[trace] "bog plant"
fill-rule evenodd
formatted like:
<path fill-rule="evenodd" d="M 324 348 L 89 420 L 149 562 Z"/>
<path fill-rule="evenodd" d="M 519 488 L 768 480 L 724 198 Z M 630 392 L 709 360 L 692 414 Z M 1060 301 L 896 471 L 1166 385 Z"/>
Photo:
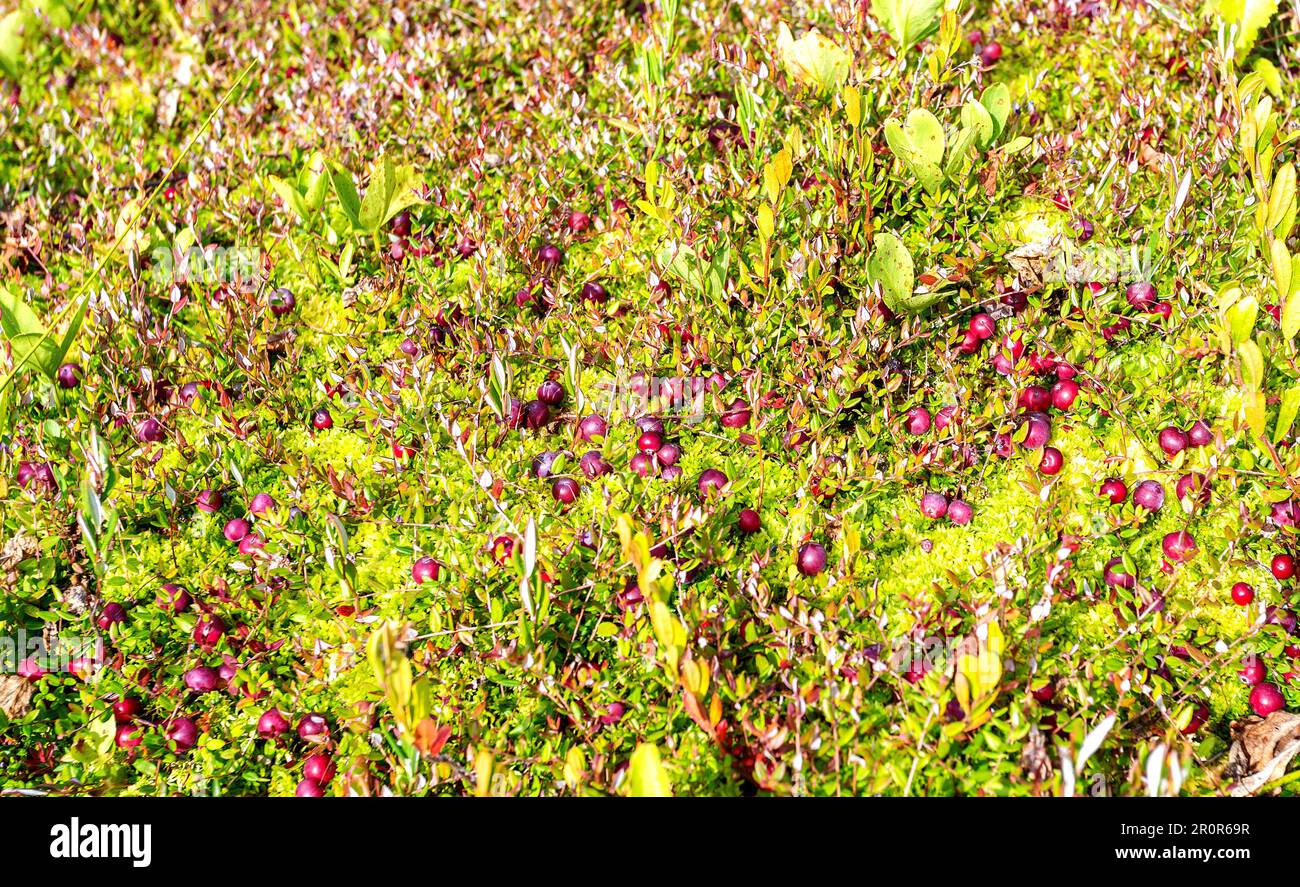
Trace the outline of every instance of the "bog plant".
<path fill-rule="evenodd" d="M 666 0 L 630 10 L 583 2 L 507 10 L 411 7 L 391 20 L 329 2 L 317 17 L 249 6 L 219 17 L 201 3 L 133 10 L 24 2 L 0 21 L 0 209 L 0 628 L 5 636 L 94 638 L 64 662 L 35 652 L 0 677 L 0 785 L 45 793 L 368 795 L 1295 794 L 1292 758 L 1257 761 L 1244 751 L 1294 723 L 1296 634 L 1298 295 L 1292 9 L 1215 3 L 1197 20 L 1164 5 L 1105 10 L 896 1 L 799 11 Z M 468 38 L 487 14 L 493 39 Z"/>

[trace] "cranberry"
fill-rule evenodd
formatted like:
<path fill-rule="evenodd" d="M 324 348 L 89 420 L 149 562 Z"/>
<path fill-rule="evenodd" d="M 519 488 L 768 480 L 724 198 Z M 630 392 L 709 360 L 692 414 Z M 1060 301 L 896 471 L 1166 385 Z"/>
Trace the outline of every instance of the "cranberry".
<path fill-rule="evenodd" d="M 1099 490 L 1099 496 L 1107 498 L 1110 503 L 1117 504 L 1124 502 L 1128 494 L 1128 488 L 1122 480 L 1115 478 L 1109 478 L 1103 482 Z"/>

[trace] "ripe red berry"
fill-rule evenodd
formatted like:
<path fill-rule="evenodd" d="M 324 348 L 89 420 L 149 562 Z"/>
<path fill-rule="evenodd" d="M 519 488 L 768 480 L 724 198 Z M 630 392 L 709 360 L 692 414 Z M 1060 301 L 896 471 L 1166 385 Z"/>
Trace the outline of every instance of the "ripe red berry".
<path fill-rule="evenodd" d="M 920 509 L 923 515 L 932 520 L 936 520 L 943 517 L 947 514 L 949 503 L 948 499 L 944 494 L 937 492 L 926 492 L 920 500 Z"/>
<path fill-rule="evenodd" d="M 1063 456 L 1059 449 L 1049 446 L 1043 448 L 1039 465 L 1039 469 L 1044 475 L 1053 476 L 1060 472 L 1063 466 Z"/>
<path fill-rule="evenodd" d="M 1079 393 L 1079 385 L 1072 380 L 1068 379 L 1056 382 L 1051 389 L 1051 401 L 1053 406 L 1062 412 L 1069 411 L 1072 407 Z"/>
<path fill-rule="evenodd" d="M 1287 554 L 1278 554 L 1272 559 L 1271 566 L 1271 570 L 1275 578 L 1280 581 L 1284 581 L 1293 577 L 1295 573 L 1295 567 L 1293 558 Z"/>
<path fill-rule="evenodd" d="M 661 436 L 653 432 L 645 432 L 639 436 L 636 444 L 638 451 L 646 454 L 655 453 L 663 444 Z"/>
<path fill-rule="evenodd" d="M 1137 282 L 1128 286 L 1126 290 L 1126 299 L 1131 306 L 1140 310 L 1147 310 L 1156 302 L 1156 289 L 1150 282 Z"/>
<path fill-rule="evenodd" d="M 560 477 L 553 481 L 551 490 L 553 498 L 562 504 L 569 505 L 576 501 L 580 493 L 580 487 L 575 480 L 565 477 Z"/>
<path fill-rule="evenodd" d="M 1165 556 L 1171 563 L 1180 563 L 1190 560 L 1197 552 L 1197 547 L 1194 538 L 1187 531 L 1173 531 L 1166 534 L 1162 540 L 1162 549 Z"/>
<path fill-rule="evenodd" d="M 969 323 L 968 329 L 977 337 L 982 340 L 988 339 L 994 335 L 996 331 L 996 323 L 989 315 L 982 312 L 972 316 Z"/>
<path fill-rule="evenodd" d="M 1111 478 L 1104 481 L 1099 490 L 1099 496 L 1107 498 L 1110 503 L 1117 504 L 1124 502 L 1128 494 L 1128 488 L 1122 480 L 1115 478 Z"/>
<path fill-rule="evenodd" d="M 1232 586 L 1231 593 L 1232 598 L 1235 603 L 1241 606 L 1247 606 L 1251 604 L 1256 596 L 1253 587 L 1244 582 L 1237 582 Z"/>
<path fill-rule="evenodd" d="M 1164 503 L 1165 495 L 1164 487 L 1156 480 L 1146 480 L 1139 483 L 1134 490 L 1133 500 L 1136 505 L 1152 512 L 1160 511 Z"/>
<path fill-rule="evenodd" d="M 1159 444 L 1163 453 L 1172 458 L 1187 448 L 1190 442 L 1187 434 L 1176 427 L 1169 426 L 1161 430 L 1159 437 Z"/>
<path fill-rule="evenodd" d="M 259 718 L 256 729 L 259 737 L 266 739 L 276 739 L 288 732 L 291 724 L 277 708 L 271 708 L 264 712 Z"/>
<path fill-rule="evenodd" d="M 333 427 L 333 420 L 329 409 L 321 408 L 314 413 L 312 417 L 312 424 L 315 429 L 320 430 L 327 430 Z"/>
<path fill-rule="evenodd" d="M 717 494 L 721 494 L 722 490 L 728 482 L 727 476 L 722 472 L 716 469 L 706 469 L 699 477 L 697 485 L 700 496 L 707 499 L 711 491 Z"/>
<path fill-rule="evenodd" d="M 947 511 L 947 517 L 953 523 L 961 526 L 968 525 L 973 516 L 973 509 L 968 503 L 960 499 L 954 499 L 949 503 Z"/>
<path fill-rule="evenodd" d="M 1245 685 L 1254 687 L 1262 683 L 1267 675 L 1267 670 L 1259 656 L 1252 654 L 1246 657 L 1243 662 L 1243 667 L 1239 670 L 1238 674 Z"/>
<path fill-rule="evenodd" d="M 758 532 L 761 527 L 761 521 L 759 513 L 753 509 L 746 508 L 742 510 L 738 518 L 737 523 L 739 530 L 747 535 Z"/>
<path fill-rule="evenodd" d="M 905 417 L 904 427 L 911 435 L 921 435 L 930 429 L 932 422 L 931 415 L 925 407 L 917 406 L 908 411 Z"/>
<path fill-rule="evenodd" d="M 425 556 L 417 559 L 412 566 L 412 580 L 418 585 L 437 580 L 440 572 L 440 564 L 431 557 Z"/>
<path fill-rule="evenodd" d="M 827 560 L 827 553 L 823 546 L 814 542 L 806 542 L 798 549 L 796 561 L 798 570 L 802 575 L 812 577 L 817 575 L 824 570 Z"/>
<path fill-rule="evenodd" d="M 1035 412 L 1045 412 L 1052 404 L 1052 396 L 1048 389 L 1037 385 L 1032 385 L 1023 390 L 1018 397 L 1018 403 L 1024 409 Z"/>
<path fill-rule="evenodd" d="M 1282 694 L 1272 683 L 1261 683 L 1252 690 L 1249 699 L 1249 703 L 1257 716 L 1263 718 L 1283 708 L 1285 700 Z"/>

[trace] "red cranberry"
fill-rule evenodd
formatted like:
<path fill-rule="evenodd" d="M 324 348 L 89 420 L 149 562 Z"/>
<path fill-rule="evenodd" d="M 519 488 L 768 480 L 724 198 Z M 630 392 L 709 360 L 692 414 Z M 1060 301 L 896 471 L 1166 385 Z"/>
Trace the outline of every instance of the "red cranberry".
<path fill-rule="evenodd" d="M 818 575 L 824 570 L 827 560 L 827 553 L 823 546 L 814 542 L 806 542 L 798 550 L 796 563 L 798 570 L 802 575 L 812 577 Z"/>
<path fill-rule="evenodd" d="M 973 509 L 968 503 L 960 499 L 954 499 L 949 504 L 947 510 L 947 517 L 954 524 L 963 526 L 969 524 L 973 516 Z"/>
<path fill-rule="evenodd" d="M 330 755 L 324 752 L 316 752 L 306 757 L 303 761 L 303 774 L 306 779 L 312 780 L 321 785 L 329 783 L 335 775 L 335 767 Z"/>
<path fill-rule="evenodd" d="M 1232 587 L 1231 592 L 1231 596 L 1235 604 L 1242 606 L 1249 606 L 1254 600 L 1255 596 L 1255 592 L 1252 586 L 1244 582 L 1237 582 Z"/>
<path fill-rule="evenodd" d="M 167 583 L 162 586 L 158 598 L 158 604 L 164 608 L 174 613 L 181 613 L 188 609 L 192 602 L 191 596 L 185 589 L 175 584 Z"/>
<path fill-rule="evenodd" d="M 1165 535 L 1162 540 L 1162 549 L 1165 556 L 1171 563 L 1179 563 L 1187 561 L 1193 558 L 1197 552 L 1197 548 L 1194 538 L 1187 531 L 1173 531 Z"/>
<path fill-rule="evenodd" d="M 992 337 L 996 331 L 996 323 L 987 313 L 976 313 L 970 320 L 968 329 L 981 340 L 985 340 Z"/>
<path fill-rule="evenodd" d="M 1275 578 L 1280 581 L 1284 581 L 1294 576 L 1295 572 L 1295 567 L 1293 559 L 1289 554 L 1278 554 L 1272 559 L 1271 566 L 1271 570 Z"/>
<path fill-rule="evenodd" d="M 608 293 L 605 287 L 597 281 L 591 281 L 584 284 L 581 290 L 581 297 L 583 301 L 588 301 L 603 304 L 608 301 Z"/>
<path fill-rule="evenodd" d="M 226 626 L 220 617 L 213 615 L 199 620 L 195 625 L 193 632 L 193 641 L 203 647 L 209 648 L 216 645 L 225 634 Z"/>
<path fill-rule="evenodd" d="M 553 497 L 556 501 L 566 505 L 573 504 L 577 499 L 580 493 L 580 487 L 575 480 L 565 477 L 560 477 L 553 480 L 551 491 Z"/>
<path fill-rule="evenodd" d="M 632 456 L 629 466 L 632 471 L 641 477 L 646 478 L 656 473 L 656 465 L 652 456 L 638 452 Z"/>
<path fill-rule="evenodd" d="M 143 730 L 139 727 L 133 724 L 122 724 L 116 729 L 115 739 L 116 745 L 120 748 L 127 750 L 131 750 L 136 748 L 141 744 L 143 737 Z"/>
<path fill-rule="evenodd" d="M 219 676 L 215 670 L 207 666 L 198 666 L 185 673 L 184 682 L 187 688 L 196 693 L 203 694 L 216 690 L 219 684 Z"/>
<path fill-rule="evenodd" d="M 558 407 L 562 405 L 566 397 L 566 393 L 562 384 L 554 380 L 546 380 L 541 383 L 537 390 L 537 399 L 548 406 Z"/>
<path fill-rule="evenodd" d="M 224 497 L 219 491 L 206 489 L 199 492 L 195 500 L 197 509 L 202 512 L 207 513 L 212 513 L 218 511 L 224 503 Z"/>
<path fill-rule="evenodd" d="M 1053 476 L 1060 472 L 1063 466 L 1063 456 L 1059 449 L 1049 446 L 1043 448 L 1041 455 L 1039 466 L 1039 471 L 1048 476 Z"/>
<path fill-rule="evenodd" d="M 1284 708 L 1285 700 L 1282 694 L 1272 683 L 1261 683 L 1252 690 L 1249 699 L 1249 703 L 1257 716 L 1265 718 L 1274 712 Z"/>
<path fill-rule="evenodd" d="M 1172 458 L 1187 448 L 1189 444 L 1189 439 L 1187 434 L 1181 430 L 1172 426 L 1168 426 L 1161 431 L 1159 437 L 1159 446 L 1167 456 Z"/>
<path fill-rule="evenodd" d="M 113 625 L 126 623 L 127 613 L 125 608 L 122 604 L 115 602 L 105 604 L 97 620 L 97 624 L 100 629 L 106 631 Z"/>
<path fill-rule="evenodd" d="M 79 365 L 72 362 L 67 362 L 58 367 L 56 374 L 56 379 L 60 387 L 67 389 L 71 389 L 79 386 L 81 369 Z"/>
<path fill-rule="evenodd" d="M 1002 56 L 1003 51 L 1000 43 L 993 41 L 984 45 L 979 52 L 980 58 L 983 65 L 987 67 L 996 64 Z"/>
<path fill-rule="evenodd" d="M 270 297 L 269 302 L 272 313 L 276 316 L 283 316 L 292 312 L 296 306 L 296 299 L 293 293 L 286 288 L 279 288 L 272 293 Z"/>
<path fill-rule="evenodd" d="M 1056 382 L 1051 389 L 1051 400 L 1054 407 L 1063 412 L 1070 411 L 1079 393 L 1079 386 L 1073 381 L 1069 379 Z"/>
<path fill-rule="evenodd" d="M 759 513 L 753 509 L 746 508 L 740 512 L 737 523 L 739 529 L 746 534 L 752 534 L 758 532 L 761 527 L 761 519 Z"/>
<path fill-rule="evenodd" d="M 163 440 L 165 436 L 165 432 L 161 423 L 157 420 L 153 418 L 147 418 L 138 425 L 136 432 L 138 439 L 143 442 L 155 443 Z"/>
<path fill-rule="evenodd" d="M 920 501 L 920 509 L 923 515 L 933 520 L 944 517 L 947 513 L 949 505 L 948 499 L 944 494 L 932 491 L 924 494 Z"/>
<path fill-rule="evenodd" d="M 264 712 L 260 717 L 257 724 L 257 735 L 264 739 L 276 739 L 288 732 L 290 728 L 290 723 L 277 708 L 271 708 Z"/>
<path fill-rule="evenodd" d="M 1137 282 L 1128 286 L 1126 290 L 1126 299 L 1131 306 L 1140 310 L 1148 309 L 1156 302 L 1156 289 L 1150 282 Z"/>
<path fill-rule="evenodd" d="M 298 784 L 295 791 L 295 796 L 300 797 L 324 797 L 324 792 L 322 786 L 316 781 L 309 778 L 304 778 Z"/>
<path fill-rule="evenodd" d="M 563 251 L 558 247 L 552 244 L 548 244 L 541 247 L 538 252 L 538 259 L 542 264 L 550 266 L 556 266 L 562 263 L 564 258 Z"/>
<path fill-rule="evenodd" d="M 1152 512 L 1158 511 L 1162 508 L 1165 498 L 1165 489 L 1157 480 L 1146 480 L 1139 483 L 1134 490 L 1133 500 L 1136 505 Z"/>
<path fill-rule="evenodd" d="M 905 418 L 904 427 L 911 435 L 922 435 L 930 429 L 932 421 L 930 412 L 925 407 L 917 406 L 908 411 Z"/>
<path fill-rule="evenodd" d="M 1122 480 L 1115 478 L 1111 478 L 1104 481 L 1099 490 L 1099 495 L 1107 499 L 1111 504 L 1120 504 L 1126 500 L 1128 493 L 1128 488 Z"/>
<path fill-rule="evenodd" d="M 726 411 L 721 416 L 719 421 L 723 428 L 736 429 L 746 427 L 750 423 L 752 415 L 750 408 L 743 399 L 738 398 L 733 400 Z"/>
<path fill-rule="evenodd" d="M 165 735 L 172 749 L 177 752 L 182 752 L 193 748 L 197 742 L 198 734 L 197 726 L 194 721 L 186 717 L 179 717 L 174 719 L 169 723 Z"/>
<path fill-rule="evenodd" d="M 1186 431 L 1190 446 L 1199 448 L 1210 445 L 1213 441 L 1213 432 L 1209 425 L 1203 420 L 1198 420 Z"/>
<path fill-rule="evenodd" d="M 1176 484 L 1176 496 L 1181 502 L 1189 497 L 1194 497 L 1193 502 L 1202 505 L 1210 500 L 1211 485 L 1204 475 L 1197 472 L 1191 472 L 1180 477 Z"/>
<path fill-rule="evenodd" d="M 1034 384 L 1023 390 L 1018 397 L 1018 402 L 1021 407 L 1032 412 L 1045 412 L 1052 405 L 1052 398 L 1048 389 Z"/>
<path fill-rule="evenodd" d="M 413 562 L 411 570 L 413 582 L 418 585 L 438 580 L 441 566 L 434 558 L 424 555 Z"/>
<path fill-rule="evenodd" d="M 120 724 L 133 722 L 143 711 L 143 706 L 139 699 L 128 696 L 120 699 L 112 705 L 115 721 Z"/>
<path fill-rule="evenodd" d="M 700 496 L 707 499 L 711 491 L 720 495 L 728 480 L 727 475 L 716 469 L 707 469 L 701 473 L 697 483 Z"/>
<path fill-rule="evenodd" d="M 648 454 L 655 453 L 664 444 L 660 435 L 653 432 L 644 432 L 639 437 L 636 443 L 637 451 Z"/>
<path fill-rule="evenodd" d="M 320 430 L 327 430 L 333 427 L 333 421 L 331 413 L 328 409 L 323 408 L 316 410 L 312 417 L 312 424 L 315 429 Z"/>
<path fill-rule="evenodd" d="M 1254 687 L 1262 683 L 1267 675 L 1267 670 L 1260 658 L 1252 654 L 1247 656 L 1243 662 L 1243 667 L 1239 670 L 1238 674 L 1242 681 L 1248 686 Z"/>
<path fill-rule="evenodd" d="M 1207 706 L 1202 703 L 1198 703 L 1191 716 L 1188 723 L 1181 731 L 1182 735 L 1191 735 L 1197 732 L 1208 720 L 1210 716 L 1210 712 Z"/>
<path fill-rule="evenodd" d="M 589 441 L 603 439 L 607 431 L 607 425 L 604 419 L 597 415 L 593 414 L 585 417 L 579 422 L 578 434 L 579 438 L 585 441 Z"/>
<path fill-rule="evenodd" d="M 252 514 L 260 516 L 268 513 L 275 509 L 276 503 L 272 496 L 266 493 L 258 493 L 253 498 L 249 506 L 249 510 Z"/>
<path fill-rule="evenodd" d="M 1135 588 L 1137 580 L 1135 576 L 1124 569 L 1122 557 L 1114 557 L 1105 564 L 1103 577 L 1106 584 L 1116 587 L 1127 589 Z"/>
<path fill-rule="evenodd" d="M 316 743 L 322 743 L 329 739 L 330 729 L 324 716 L 318 713 L 308 713 L 301 718 L 298 724 L 297 731 L 300 738 L 305 741 Z"/>
<path fill-rule="evenodd" d="M 608 473 L 612 468 L 598 450 L 591 450 L 581 457 L 579 465 L 585 476 L 592 479 Z"/>
<path fill-rule="evenodd" d="M 550 408 L 540 400 L 531 400 L 523 407 L 523 423 L 526 428 L 536 431 L 545 427 L 551 420 Z"/>
<path fill-rule="evenodd" d="M 1039 449 L 1049 442 L 1051 434 L 1051 426 L 1050 421 L 1046 415 L 1040 412 L 1030 412 L 1025 415 L 1021 427 L 1023 435 L 1019 444 L 1026 449 Z"/>

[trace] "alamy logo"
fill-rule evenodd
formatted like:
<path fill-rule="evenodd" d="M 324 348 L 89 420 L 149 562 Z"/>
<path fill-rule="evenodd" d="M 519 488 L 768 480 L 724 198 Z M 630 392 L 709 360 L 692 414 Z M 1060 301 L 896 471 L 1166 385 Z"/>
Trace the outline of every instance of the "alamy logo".
<path fill-rule="evenodd" d="M 51 827 L 50 855 L 56 859 L 99 858 L 130 858 L 134 867 L 149 867 L 151 860 L 151 825 L 81 824 L 75 816 L 68 825 L 59 824 Z"/>

